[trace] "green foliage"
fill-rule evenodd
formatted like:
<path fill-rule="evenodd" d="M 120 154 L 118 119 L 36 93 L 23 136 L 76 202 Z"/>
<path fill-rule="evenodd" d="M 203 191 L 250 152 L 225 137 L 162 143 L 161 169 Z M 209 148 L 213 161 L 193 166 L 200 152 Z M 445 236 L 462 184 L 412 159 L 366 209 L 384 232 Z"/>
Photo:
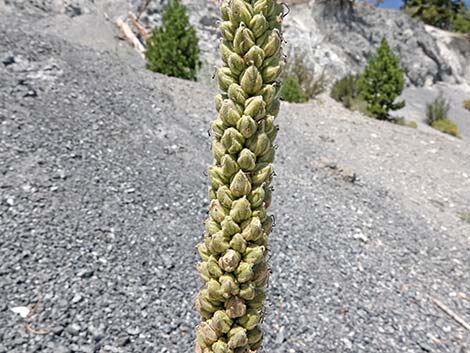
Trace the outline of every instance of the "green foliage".
<path fill-rule="evenodd" d="M 147 50 L 145 54 L 147 61 L 146 67 L 152 71 L 161 73 L 170 76 L 191 80 L 196 80 L 196 75 L 199 64 L 199 58 L 198 40 L 194 28 L 190 25 L 188 17 L 186 13 L 186 8 L 180 2 L 180 0 L 170 0 L 163 13 L 161 26 L 154 29 L 147 41 Z"/>
<path fill-rule="evenodd" d="M 308 99 L 300 85 L 299 81 L 297 76 L 287 76 L 284 80 L 282 86 L 281 85 L 280 97 L 282 100 L 287 101 L 293 103 L 302 103 L 307 101 Z"/>
<path fill-rule="evenodd" d="M 466 99 L 468 100 L 464 100 L 463 105 L 466 110 L 470 111 L 470 99 Z"/>
<path fill-rule="evenodd" d="M 404 0 L 402 9 L 413 17 L 419 18 L 425 23 L 446 30 L 468 33 L 470 28 L 470 11 L 463 0 Z"/>
<path fill-rule="evenodd" d="M 433 122 L 431 126 L 436 129 L 442 132 L 456 137 L 460 137 L 459 131 L 457 126 L 456 125 L 452 120 L 448 119 L 441 119 Z"/>
<path fill-rule="evenodd" d="M 393 118 L 393 123 L 394 123 L 401 126 L 405 126 L 407 127 L 416 129 L 417 128 L 417 124 L 416 122 L 407 120 L 403 117 L 399 117 L 394 119 Z"/>
<path fill-rule="evenodd" d="M 459 216 L 461 220 L 465 222 L 470 224 L 470 212 L 462 212 L 458 214 L 460 215 Z"/>
<path fill-rule="evenodd" d="M 441 94 L 434 100 L 434 101 L 426 105 L 426 115 L 428 124 L 432 126 L 434 122 L 440 120 L 444 120 L 448 118 L 448 113 L 450 109 L 450 104 L 446 98 Z"/>
<path fill-rule="evenodd" d="M 383 38 L 376 54 L 370 58 L 366 67 L 358 83 L 361 97 L 367 102 L 367 109 L 370 115 L 378 119 L 390 119 L 389 114 L 389 110 L 397 110 L 402 108 L 406 105 L 404 101 L 395 103 L 396 98 L 401 94 L 404 88 L 404 71 L 397 56 L 392 52 L 385 38 Z"/>
<path fill-rule="evenodd" d="M 337 101 L 342 103 L 346 108 L 351 109 L 354 100 L 359 97 L 360 92 L 358 87 L 359 75 L 348 74 L 335 82 L 330 93 L 330 96 Z"/>
<path fill-rule="evenodd" d="M 285 95 L 284 98 L 282 92 L 292 94 L 291 97 L 300 98 L 300 101 L 291 101 L 293 102 L 304 102 L 324 92 L 326 88 L 327 81 L 326 76 L 323 72 L 317 76 L 312 67 L 307 65 L 307 52 L 298 50 L 293 53 L 292 57 L 288 59 L 284 69 L 284 83 L 281 89 L 281 99 L 288 101 L 290 101 Z M 300 88 L 299 93 L 294 91 Z"/>

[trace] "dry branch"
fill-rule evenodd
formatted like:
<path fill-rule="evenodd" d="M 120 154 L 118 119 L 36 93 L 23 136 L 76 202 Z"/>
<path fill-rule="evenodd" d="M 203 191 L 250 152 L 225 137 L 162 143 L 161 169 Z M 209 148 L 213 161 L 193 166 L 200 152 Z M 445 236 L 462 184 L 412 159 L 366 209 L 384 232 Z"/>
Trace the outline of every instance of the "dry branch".
<path fill-rule="evenodd" d="M 431 298 L 434 303 L 443 311 L 450 317 L 463 327 L 469 331 L 470 331 L 470 324 L 464 321 L 464 319 L 455 313 L 448 307 L 437 299 L 435 298 Z"/>
<path fill-rule="evenodd" d="M 139 21 L 135 14 L 131 12 L 129 12 L 128 17 L 130 19 L 131 23 L 137 30 L 143 39 L 146 41 L 150 35 L 150 34 L 145 28 Z"/>
<path fill-rule="evenodd" d="M 145 58 L 144 51 L 145 53 L 145 49 L 143 45 L 132 31 L 128 24 L 121 18 L 120 17 L 116 19 L 116 24 L 119 28 L 125 37 L 128 42 L 132 45 L 141 56 L 143 58 Z"/>

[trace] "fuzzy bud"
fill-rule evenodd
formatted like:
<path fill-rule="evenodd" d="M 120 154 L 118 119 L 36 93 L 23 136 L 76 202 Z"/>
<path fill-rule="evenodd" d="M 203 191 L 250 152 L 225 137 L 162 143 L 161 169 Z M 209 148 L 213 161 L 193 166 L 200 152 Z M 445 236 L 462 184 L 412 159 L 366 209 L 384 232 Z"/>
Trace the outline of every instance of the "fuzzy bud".
<path fill-rule="evenodd" d="M 272 3 L 272 0 L 257 0 L 253 5 L 255 14 L 263 14 L 261 15 L 266 16 L 268 15 L 270 6 L 267 4 Z"/>
<path fill-rule="evenodd" d="M 224 21 L 219 25 L 219 29 L 221 33 L 225 40 L 232 42 L 234 38 L 234 33 L 235 31 L 232 22 L 228 21 Z"/>
<path fill-rule="evenodd" d="M 223 101 L 221 108 L 219 112 L 219 119 L 227 126 L 236 126 L 239 119 L 240 119 L 241 115 L 233 101 L 229 99 L 227 99 Z"/>
<path fill-rule="evenodd" d="M 228 97 L 237 104 L 244 105 L 247 98 L 247 95 L 243 90 L 240 85 L 239 85 L 235 83 L 231 85 L 230 86 L 228 90 Z"/>
<path fill-rule="evenodd" d="M 215 312 L 211 321 L 211 325 L 214 330 L 219 332 L 222 333 L 227 333 L 230 329 L 233 323 L 233 322 L 228 316 L 225 311 L 221 310 Z"/>
<path fill-rule="evenodd" d="M 228 298 L 231 296 L 238 295 L 239 291 L 239 287 L 235 279 L 232 275 L 226 274 L 219 278 L 219 281 L 221 285 L 221 289 L 224 297 Z"/>
<path fill-rule="evenodd" d="M 240 347 L 246 346 L 248 343 L 247 333 L 245 329 L 241 327 L 235 327 L 230 330 L 228 334 L 229 340 L 228 342 L 229 348 L 234 349 Z"/>
<path fill-rule="evenodd" d="M 212 352 L 215 353 L 233 353 L 233 351 L 229 348 L 227 343 L 223 341 L 219 340 L 212 345 Z"/>
<path fill-rule="evenodd" d="M 271 148 L 271 142 L 269 138 L 265 133 L 260 133 L 262 134 L 259 134 L 254 138 L 250 141 L 249 146 L 250 150 L 257 156 L 260 156 L 268 152 L 269 148 Z"/>
<path fill-rule="evenodd" d="M 252 171 L 255 169 L 256 165 L 256 155 L 252 152 L 249 149 L 245 148 L 239 154 L 237 161 L 238 164 L 243 171 Z"/>
<path fill-rule="evenodd" d="M 262 48 L 264 50 L 266 57 L 270 57 L 276 55 L 279 51 L 281 47 L 281 37 L 280 32 L 276 29 L 274 29 L 269 36 L 265 44 Z"/>
<path fill-rule="evenodd" d="M 249 23 L 249 27 L 250 27 L 255 37 L 258 38 L 263 34 L 265 33 L 268 27 L 268 23 L 264 15 L 258 13 L 254 16 L 253 17 Z"/>
<path fill-rule="evenodd" d="M 211 126 L 216 138 L 220 139 L 222 137 L 223 133 L 227 127 L 223 122 L 221 119 L 215 119 Z"/>
<path fill-rule="evenodd" d="M 219 86 L 223 91 L 227 91 L 229 87 L 231 84 L 236 82 L 236 80 L 233 76 L 229 67 L 220 67 L 217 73 L 217 77 Z M 261 76 L 260 74 L 260 79 L 262 80 Z"/>
<path fill-rule="evenodd" d="M 210 244 L 208 248 L 212 253 L 219 254 L 225 252 L 229 247 L 229 238 L 225 235 L 223 231 L 220 231 L 213 235 Z"/>
<path fill-rule="evenodd" d="M 268 84 L 270 85 L 265 85 L 259 93 L 263 98 L 267 105 L 270 105 L 273 101 L 275 98 L 277 94 L 277 89 L 275 88 L 275 84 Z"/>
<path fill-rule="evenodd" d="M 197 329 L 202 337 L 205 343 L 209 346 L 216 342 L 218 339 L 217 334 L 212 328 L 209 324 L 208 322 L 202 322 L 198 327 Z"/>
<path fill-rule="evenodd" d="M 245 62 L 242 57 L 236 53 L 233 53 L 229 56 L 227 64 L 234 74 L 239 75 L 245 68 Z"/>
<path fill-rule="evenodd" d="M 212 277 L 216 279 L 223 275 L 223 272 L 221 268 L 220 268 L 216 259 L 214 256 L 210 256 L 209 260 L 207 262 L 207 267 L 208 271 L 211 276 Z"/>
<path fill-rule="evenodd" d="M 235 52 L 240 55 L 244 56 L 247 52 L 255 43 L 255 39 L 251 30 L 246 27 L 242 22 L 239 28 L 235 32 L 233 44 Z"/>
<path fill-rule="evenodd" d="M 204 282 L 208 282 L 210 279 L 210 275 L 208 271 L 207 264 L 207 262 L 200 262 L 197 266 L 198 272 L 200 276 L 200 277 L 203 281 Z"/>
<path fill-rule="evenodd" d="M 250 138 L 256 133 L 257 129 L 257 125 L 255 121 L 252 117 L 245 115 L 238 121 L 237 126 L 237 128 L 240 133 L 246 138 Z"/>
<path fill-rule="evenodd" d="M 206 220 L 205 224 L 205 228 L 207 232 L 211 235 L 212 235 L 220 231 L 221 229 L 219 223 L 215 221 L 210 217 Z"/>
<path fill-rule="evenodd" d="M 219 266 L 226 272 L 233 272 L 238 266 L 241 259 L 241 255 L 237 251 L 230 249 L 219 259 Z"/>
<path fill-rule="evenodd" d="M 230 190 L 226 185 L 222 185 L 217 191 L 217 198 L 221 205 L 225 208 L 229 209 L 231 208 L 234 197 L 234 196 Z"/>
<path fill-rule="evenodd" d="M 218 223 L 221 223 L 224 219 L 225 217 L 228 213 L 222 206 L 218 200 L 212 200 L 210 205 L 209 208 L 209 213 L 212 219 Z"/>
<path fill-rule="evenodd" d="M 221 40 L 220 43 L 219 48 L 222 59 L 225 63 L 228 62 L 228 59 L 232 53 L 234 53 L 233 47 L 231 43 L 230 42 L 225 40 Z"/>
<path fill-rule="evenodd" d="M 253 186 L 258 186 L 268 181 L 271 175 L 273 170 L 272 168 L 272 164 L 268 164 L 263 166 L 260 170 L 256 171 L 252 176 L 252 182 Z"/>
<path fill-rule="evenodd" d="M 248 306 L 251 308 L 258 310 L 260 310 L 263 306 L 266 299 L 266 296 L 265 291 L 259 288 L 254 289 L 256 293 L 255 297 L 248 302 Z"/>
<path fill-rule="evenodd" d="M 241 80 L 240 79 L 242 89 L 248 94 L 253 95 L 257 93 L 261 89 L 263 84 L 263 80 L 261 75 L 257 68 L 253 65 L 249 66 L 242 75 Z"/>
<path fill-rule="evenodd" d="M 267 152 L 262 155 L 257 157 L 257 163 L 264 164 L 268 164 L 273 162 L 274 160 L 275 155 L 275 151 L 273 147 L 271 147 Z M 269 136 L 268 137 L 269 139 Z"/>
<path fill-rule="evenodd" d="M 200 256 L 203 261 L 207 261 L 209 258 L 210 254 L 208 250 L 206 245 L 203 243 L 201 243 L 197 245 L 197 250 Z"/>
<path fill-rule="evenodd" d="M 247 176 L 244 172 L 240 170 L 235 176 L 232 181 L 230 185 L 230 190 L 233 197 L 238 198 L 247 195 L 251 192 L 251 185 L 250 181 Z"/>
<path fill-rule="evenodd" d="M 249 98 L 245 103 L 245 109 L 243 114 L 251 116 L 255 121 L 257 121 L 261 119 L 265 116 L 266 109 L 266 105 L 262 97 L 263 96 L 254 96 L 256 97 Z"/>
<path fill-rule="evenodd" d="M 252 212 L 252 216 L 255 217 L 259 218 L 263 223 L 266 218 L 267 218 L 267 214 L 266 210 L 263 206 L 253 210 Z"/>
<path fill-rule="evenodd" d="M 231 212 L 230 210 L 230 215 L 235 222 L 240 223 L 250 218 L 252 213 L 249 201 L 245 198 L 247 197 L 243 197 L 233 202 Z"/>
<path fill-rule="evenodd" d="M 244 1 L 242 0 L 231 0 L 230 4 L 231 14 L 231 20 L 237 24 L 241 22 L 248 23 L 250 22 L 253 16 L 253 10 L 251 6 Z"/>
<path fill-rule="evenodd" d="M 280 75 L 282 71 L 282 65 L 277 65 L 279 66 L 268 66 L 263 69 L 262 72 L 263 81 L 266 83 L 272 83 L 276 81 Z"/>
<path fill-rule="evenodd" d="M 218 161 L 220 161 L 222 157 L 223 157 L 225 153 L 225 149 L 223 145 L 215 139 L 212 142 L 212 151 L 214 158 Z"/>
<path fill-rule="evenodd" d="M 263 335 L 262 331 L 258 327 L 255 328 L 247 332 L 248 343 L 249 343 L 251 349 L 253 350 L 258 348 L 257 344 L 262 341 Z"/>
<path fill-rule="evenodd" d="M 240 232 L 240 230 L 241 230 L 239 226 L 230 216 L 226 216 L 224 220 L 221 224 L 222 228 L 222 231 L 225 236 L 230 237 Z M 231 245 L 229 246 L 233 248 Z"/>
<path fill-rule="evenodd" d="M 238 282 L 241 283 L 245 283 L 251 280 L 254 276 L 253 268 L 253 264 L 247 263 L 242 261 L 234 272 Z"/>
<path fill-rule="evenodd" d="M 246 63 L 255 65 L 258 69 L 262 66 L 265 56 L 264 52 L 259 46 L 255 45 L 250 48 L 246 54 L 245 53 L 244 59 Z"/>
<path fill-rule="evenodd" d="M 231 156 L 227 154 L 222 157 L 221 162 L 222 172 L 224 176 L 230 177 L 236 173 L 240 168 L 237 163 L 232 156 Z"/>
<path fill-rule="evenodd" d="M 223 301 L 224 297 L 223 299 L 221 288 L 219 282 L 213 279 L 211 279 L 206 283 L 206 287 L 208 292 L 208 297 L 210 300 L 217 301 Z"/>
<path fill-rule="evenodd" d="M 233 236 L 230 242 L 230 247 L 235 250 L 239 252 L 239 253 L 243 253 L 246 249 L 247 245 L 246 241 L 241 234 L 238 233 Z"/>
<path fill-rule="evenodd" d="M 255 298 L 256 294 L 256 291 L 254 286 L 250 284 L 245 284 L 240 287 L 239 297 L 247 301 L 249 301 Z"/>
<path fill-rule="evenodd" d="M 242 235 L 246 241 L 256 241 L 261 236 L 263 231 L 261 222 L 259 218 L 258 217 L 254 217 L 249 221 L 245 222 L 243 229 Z"/>
<path fill-rule="evenodd" d="M 273 218 L 271 217 L 267 217 L 265 221 L 262 224 L 263 229 L 266 234 L 270 234 L 272 232 L 273 224 Z"/>
<path fill-rule="evenodd" d="M 225 302 L 225 307 L 227 315 L 232 319 L 236 318 L 241 317 L 246 314 L 246 306 L 243 300 L 236 296 L 232 297 Z"/>
<path fill-rule="evenodd" d="M 265 247 L 263 246 L 248 246 L 244 254 L 243 260 L 248 263 L 257 264 L 263 260 L 264 259 Z"/>
<path fill-rule="evenodd" d="M 222 143 L 226 149 L 230 154 L 235 154 L 242 150 L 245 139 L 243 136 L 237 129 L 233 128 L 228 128 L 224 133 L 221 140 Z"/>
<path fill-rule="evenodd" d="M 267 264 L 265 263 L 267 262 L 261 262 L 253 267 L 254 275 L 252 279 L 253 280 L 253 284 L 258 287 L 264 287 L 266 284 L 268 277 L 269 273 L 269 269 Z"/>
<path fill-rule="evenodd" d="M 211 183 L 211 185 L 215 190 L 227 183 L 227 178 L 225 177 L 221 168 L 214 166 L 210 166 L 208 170 L 208 175 L 210 179 Z"/>
<path fill-rule="evenodd" d="M 251 208 L 254 209 L 258 208 L 258 207 L 262 206 L 265 196 L 265 190 L 263 186 L 258 186 L 260 187 L 255 188 L 248 197 L 248 199 L 251 204 Z"/>
<path fill-rule="evenodd" d="M 245 315 L 238 320 L 238 323 L 243 327 L 248 330 L 252 330 L 256 327 L 260 320 L 260 316 L 258 314 L 257 310 L 253 309 L 248 309 Z"/>

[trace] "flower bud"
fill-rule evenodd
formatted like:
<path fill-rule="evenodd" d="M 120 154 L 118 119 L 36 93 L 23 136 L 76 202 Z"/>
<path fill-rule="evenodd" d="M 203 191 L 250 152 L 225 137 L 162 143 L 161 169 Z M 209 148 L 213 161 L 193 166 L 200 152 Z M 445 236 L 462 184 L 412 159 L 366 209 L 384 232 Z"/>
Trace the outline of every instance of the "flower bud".
<path fill-rule="evenodd" d="M 267 16 L 269 11 L 267 10 L 271 7 L 267 4 L 272 2 L 272 0 L 256 0 L 253 5 L 255 15 L 256 14 L 260 14 L 266 17 Z"/>
<path fill-rule="evenodd" d="M 211 252 L 217 254 L 224 253 L 229 247 L 229 241 L 230 239 L 222 232 L 224 231 L 220 231 L 213 235 L 210 244 L 208 248 Z"/>
<path fill-rule="evenodd" d="M 267 152 L 260 156 L 257 156 L 257 163 L 260 164 L 269 164 L 273 162 L 274 160 L 275 152 L 274 148 L 271 147 Z M 268 137 L 269 139 L 269 136 Z"/>
<path fill-rule="evenodd" d="M 247 94 L 252 95 L 256 94 L 262 87 L 263 83 L 263 80 L 261 75 L 257 68 L 253 65 L 249 66 L 241 76 L 240 84 L 242 88 Z"/>
<path fill-rule="evenodd" d="M 207 264 L 207 262 L 200 262 L 197 266 L 198 272 L 203 282 L 205 283 L 210 280 L 210 275 L 208 271 Z"/>
<path fill-rule="evenodd" d="M 251 192 L 251 185 L 250 181 L 247 176 L 244 172 L 240 170 L 235 176 L 232 181 L 230 185 L 230 190 L 233 197 L 238 198 L 247 195 Z"/>
<path fill-rule="evenodd" d="M 215 312 L 211 321 L 211 325 L 214 330 L 221 333 L 225 333 L 229 332 L 233 323 L 233 322 L 228 316 L 225 311 L 221 310 Z"/>
<path fill-rule="evenodd" d="M 227 315 L 232 319 L 239 318 L 237 317 L 242 317 L 246 312 L 246 306 L 243 300 L 236 296 L 228 299 L 225 303 L 225 307 Z"/>
<path fill-rule="evenodd" d="M 257 38 L 255 42 L 258 47 L 259 45 L 262 49 L 267 41 L 268 41 L 269 35 L 269 33 L 271 32 L 267 31 L 266 32 L 262 34 L 259 38 Z"/>
<path fill-rule="evenodd" d="M 196 343 L 197 341 L 196 348 L 196 353 L 203 352 L 201 353 L 205 353 L 205 349 L 207 346 L 207 345 L 197 325 L 196 330 Z M 197 303 L 196 304 L 197 306 Z"/>
<path fill-rule="evenodd" d="M 230 249 L 226 251 L 226 253 L 220 258 L 219 259 L 219 266 L 226 272 L 233 272 L 238 266 L 241 259 L 241 256 L 237 251 Z"/>
<path fill-rule="evenodd" d="M 205 228 L 208 234 L 212 235 L 220 231 L 221 229 L 219 223 L 215 221 L 210 217 L 206 220 L 205 224 Z"/>
<path fill-rule="evenodd" d="M 255 169 L 256 165 L 256 155 L 252 152 L 249 149 L 245 148 L 239 154 L 237 161 L 238 164 L 243 171 L 252 171 Z"/>
<path fill-rule="evenodd" d="M 260 317 L 258 314 L 257 310 L 253 309 L 248 309 L 245 315 L 238 320 L 238 323 L 247 330 L 251 330 L 255 328 L 259 322 L 260 321 Z"/>
<path fill-rule="evenodd" d="M 208 260 L 210 255 L 206 245 L 203 243 L 201 243 L 197 245 L 197 249 L 200 256 L 203 262 Z"/>
<path fill-rule="evenodd" d="M 277 94 L 277 91 L 275 87 L 275 84 L 267 84 L 269 85 L 265 85 L 259 93 L 263 98 L 263 99 L 267 105 L 270 105 L 273 101 L 275 98 Z"/>
<path fill-rule="evenodd" d="M 232 42 L 234 38 L 234 34 L 235 30 L 233 25 L 231 21 L 224 21 L 219 25 L 219 29 L 221 33 L 225 40 Z"/>
<path fill-rule="evenodd" d="M 212 328 L 209 324 L 208 322 L 202 322 L 197 328 L 197 329 L 202 337 L 206 345 L 210 346 L 218 340 L 217 334 Z"/>
<path fill-rule="evenodd" d="M 232 194 L 229 188 L 225 185 L 222 185 L 217 191 L 217 198 L 221 205 L 225 208 L 229 209 L 231 208 L 234 196 Z"/>
<path fill-rule="evenodd" d="M 255 290 L 256 294 L 254 298 L 248 302 L 248 306 L 251 308 L 258 310 L 262 308 L 266 299 L 266 295 L 263 289 L 257 288 Z"/>
<path fill-rule="evenodd" d="M 260 328 L 258 327 L 255 328 L 247 332 L 248 343 L 249 343 L 251 349 L 254 350 L 260 347 L 257 345 L 262 341 L 263 335 L 263 334 Z"/>
<path fill-rule="evenodd" d="M 221 119 L 217 119 L 213 121 L 212 126 L 211 126 L 216 138 L 220 139 L 222 136 L 225 130 L 228 126 L 225 125 Z"/>
<path fill-rule="evenodd" d="M 262 246 L 266 247 L 268 244 L 268 234 L 264 232 L 263 232 L 260 238 L 253 242 L 254 245 Z"/>
<path fill-rule="evenodd" d="M 228 152 L 228 153 L 233 154 L 235 154 L 242 150 L 245 139 L 243 136 L 237 129 L 233 128 L 229 128 L 227 129 L 226 129 L 223 136 L 222 137 L 221 141 L 224 146 Z"/>
<path fill-rule="evenodd" d="M 222 67 L 218 69 L 217 76 L 219 86 L 223 91 L 227 91 L 229 87 L 231 84 L 236 82 L 236 80 L 232 75 L 230 68 L 226 67 Z"/>
<path fill-rule="evenodd" d="M 227 63 L 232 72 L 238 75 L 245 69 L 245 62 L 242 57 L 236 53 L 232 53 L 229 57 L 228 59 L 228 63 Z"/>
<path fill-rule="evenodd" d="M 206 286 L 208 294 L 208 298 L 213 301 L 217 301 L 220 302 L 224 300 L 223 296 L 222 295 L 221 287 L 218 281 L 214 279 L 210 279 L 206 284 Z"/>
<path fill-rule="evenodd" d="M 261 262 L 264 258 L 265 248 L 264 246 L 248 246 L 244 254 L 243 260 L 248 263 L 257 264 Z"/>
<path fill-rule="evenodd" d="M 214 99 L 214 101 L 217 112 L 219 111 L 221 107 L 224 100 L 224 98 L 222 94 L 217 94 Z"/>
<path fill-rule="evenodd" d="M 229 348 L 227 343 L 223 341 L 219 340 L 212 345 L 212 353 L 232 353 L 234 352 L 230 349 Z"/>
<path fill-rule="evenodd" d="M 239 283 L 245 283 L 253 279 L 254 274 L 253 269 L 253 264 L 244 262 L 242 261 L 237 268 L 234 273 Z"/>
<path fill-rule="evenodd" d="M 262 224 L 263 229 L 266 234 L 270 234 L 272 232 L 273 224 L 273 218 L 271 217 L 267 217 L 265 221 Z"/>
<path fill-rule="evenodd" d="M 216 199 L 216 193 L 214 189 L 210 186 L 208 188 L 208 196 L 210 200 L 212 200 Z"/>
<path fill-rule="evenodd" d="M 249 27 L 250 27 L 253 33 L 256 38 L 260 37 L 261 35 L 265 33 L 268 27 L 268 23 L 264 15 L 258 13 L 254 16 L 253 17 L 249 23 Z"/>
<path fill-rule="evenodd" d="M 235 295 L 238 295 L 239 291 L 239 287 L 235 280 L 235 279 L 232 275 L 226 274 L 219 278 L 219 283 L 221 284 L 221 288 L 224 298 L 228 298 Z"/>
<path fill-rule="evenodd" d="M 261 156 L 266 153 L 268 152 L 271 147 L 271 142 L 268 137 L 265 133 L 261 133 L 256 136 L 248 141 L 248 146 L 251 151 L 257 156 Z"/>
<path fill-rule="evenodd" d="M 231 0 L 230 6 L 231 12 L 231 21 L 238 25 L 239 22 L 249 23 L 251 20 L 253 16 L 252 9 L 251 5 L 247 4 L 245 1 L 241 0 Z"/>
<path fill-rule="evenodd" d="M 241 327 L 234 327 L 229 331 L 228 335 L 229 339 L 228 344 L 229 348 L 234 349 L 240 347 L 246 346 L 248 343 L 247 334 L 245 329 Z"/>
<path fill-rule="evenodd" d="M 262 71 L 262 76 L 264 83 L 272 83 L 276 81 L 280 75 L 282 71 L 282 65 L 277 65 L 279 66 L 269 66 L 265 67 Z"/>
<path fill-rule="evenodd" d="M 280 108 L 280 101 L 277 99 L 273 101 L 267 110 L 267 114 L 274 116 L 277 116 L 279 112 Z"/>
<path fill-rule="evenodd" d="M 257 186 L 261 185 L 266 182 L 267 182 L 270 177 L 272 173 L 272 164 L 268 164 L 263 166 L 261 170 L 256 171 L 252 176 L 252 184 L 253 186 Z"/>
<path fill-rule="evenodd" d="M 252 216 L 255 217 L 259 218 L 261 222 L 265 222 L 264 221 L 267 217 L 266 209 L 262 206 L 258 208 L 253 210 L 252 212 Z"/>
<path fill-rule="evenodd" d="M 207 262 L 207 267 L 208 271 L 212 278 L 216 278 L 216 279 L 223 275 L 223 272 L 219 266 L 217 261 L 215 257 L 214 256 L 210 256 L 209 260 Z"/>
<path fill-rule="evenodd" d="M 208 294 L 207 289 L 202 289 L 204 290 L 201 290 L 197 298 L 198 303 L 201 309 L 206 311 L 207 312 L 213 313 L 220 309 L 221 309 L 221 304 L 214 301 L 212 301 L 208 298 Z"/>
<path fill-rule="evenodd" d="M 259 46 L 255 45 L 254 44 L 247 52 L 244 56 L 244 61 L 249 64 L 254 64 L 258 69 L 262 66 L 264 58 L 265 58 L 264 52 Z"/>
<path fill-rule="evenodd" d="M 245 222 L 244 225 L 242 234 L 243 238 L 247 241 L 256 241 L 261 236 L 263 231 L 261 222 L 259 218 L 255 217 L 254 217 L 250 220 Z"/>
<path fill-rule="evenodd" d="M 231 85 L 230 86 L 228 90 L 228 97 L 237 104 L 244 105 L 247 98 L 246 94 L 243 90 L 238 84 L 235 83 Z"/>
<path fill-rule="evenodd" d="M 218 200 L 212 200 L 210 205 L 209 208 L 209 213 L 213 220 L 217 222 L 217 223 L 221 223 L 224 219 L 228 212 L 223 208 Z"/>
<path fill-rule="evenodd" d="M 239 233 L 241 229 L 240 228 L 238 224 L 229 216 L 226 216 L 224 220 L 221 224 L 222 226 L 222 230 L 223 234 L 227 237 L 230 237 L 235 234 Z M 233 248 L 231 245 L 230 246 Z"/>
<path fill-rule="evenodd" d="M 241 285 L 239 295 L 239 297 L 247 301 L 249 301 L 255 298 L 256 294 L 255 288 L 253 285 L 249 284 L 243 284 L 245 285 Z"/>
<path fill-rule="evenodd" d="M 267 262 L 261 262 L 256 265 L 253 268 L 254 275 L 252 279 L 253 280 L 253 284 L 258 287 L 265 287 L 268 277 L 269 273 L 269 269 L 266 263 Z"/>
<path fill-rule="evenodd" d="M 239 253 L 243 253 L 246 249 L 247 245 L 246 241 L 241 234 L 237 233 L 232 238 L 230 242 L 230 247 L 235 250 L 239 252 Z"/>
<path fill-rule="evenodd" d="M 234 50 L 232 45 L 231 42 L 225 40 L 221 40 L 220 42 L 219 49 L 222 60 L 226 63 L 227 63 L 229 58 L 232 53 L 234 53 Z"/>
<path fill-rule="evenodd" d="M 224 176 L 228 176 L 230 177 L 236 173 L 240 168 L 237 163 L 232 156 L 231 156 L 227 154 L 223 156 L 221 160 L 222 172 Z"/>
<path fill-rule="evenodd" d="M 212 142 L 212 152 L 215 159 L 219 162 L 221 159 L 225 154 L 225 149 L 223 145 L 218 141 L 215 138 Z"/>
<path fill-rule="evenodd" d="M 270 57 L 275 55 L 279 52 L 281 45 L 281 36 L 279 30 L 275 29 L 274 29 L 269 36 L 265 44 L 262 48 L 264 50 L 266 57 Z"/>
<path fill-rule="evenodd" d="M 266 105 L 264 101 L 263 100 L 262 96 L 256 96 L 248 99 L 245 103 L 245 109 L 243 114 L 251 116 L 255 121 L 257 121 L 261 119 L 265 116 L 266 109 Z"/>
<path fill-rule="evenodd" d="M 240 223 L 250 218 L 252 213 L 249 201 L 245 198 L 247 197 L 243 197 L 233 202 L 231 212 L 230 210 L 230 215 L 235 222 Z"/>
<path fill-rule="evenodd" d="M 247 198 L 251 204 L 251 208 L 254 209 L 260 207 L 263 203 L 265 196 L 265 190 L 263 186 L 258 186 L 260 187 L 255 188 Z"/>
<path fill-rule="evenodd" d="M 247 53 L 250 48 L 255 44 L 255 40 L 253 34 L 250 29 L 249 29 L 242 23 L 236 31 L 234 36 L 233 45 L 235 52 L 243 56 Z"/>
<path fill-rule="evenodd" d="M 246 138 L 250 138 L 256 133 L 257 129 L 257 125 L 254 119 L 249 116 L 245 115 L 238 121 L 237 126 L 237 128 L 240 133 Z"/>
<path fill-rule="evenodd" d="M 221 168 L 214 166 L 210 166 L 208 170 L 208 175 L 211 182 L 211 186 L 216 190 L 221 186 L 226 184 L 228 180 L 224 175 Z"/>
<path fill-rule="evenodd" d="M 239 119 L 240 119 L 241 115 L 233 101 L 229 99 L 227 99 L 223 101 L 221 108 L 219 112 L 219 119 L 227 126 L 236 126 Z"/>

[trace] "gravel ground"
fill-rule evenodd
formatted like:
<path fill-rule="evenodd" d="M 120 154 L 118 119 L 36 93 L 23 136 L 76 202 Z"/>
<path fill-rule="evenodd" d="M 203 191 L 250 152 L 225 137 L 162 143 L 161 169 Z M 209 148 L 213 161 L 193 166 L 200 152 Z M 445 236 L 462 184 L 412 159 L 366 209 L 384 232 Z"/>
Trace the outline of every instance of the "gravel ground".
<path fill-rule="evenodd" d="M 39 32 L 34 18 L 0 17 L 0 353 L 192 352 L 193 328 L 198 319 L 191 302 L 200 284 L 195 271 L 196 255 L 193 247 L 201 239 L 207 206 L 204 171 L 210 160 L 208 125 L 214 114 L 212 91 L 199 84 L 172 79 L 146 72 L 138 60 L 124 61 L 119 51 L 97 51 Z M 470 226 L 438 208 L 426 207 L 422 213 L 418 206 L 431 203 L 419 189 L 405 193 L 397 170 L 405 170 L 417 179 L 422 175 L 407 168 L 428 160 L 424 167 L 436 174 L 446 159 L 460 176 L 448 179 L 440 191 L 452 201 L 456 194 L 447 187 L 463 190 L 457 201 L 462 207 L 470 205 L 467 185 L 470 172 L 467 143 L 439 135 L 408 129 L 358 117 L 324 98 L 322 103 L 282 107 L 274 209 L 277 225 L 272 237 L 272 272 L 265 328 L 268 332 L 264 351 L 277 353 L 378 352 L 431 352 L 470 353 L 470 334 L 434 304 L 432 298 L 440 300 L 466 321 L 470 323 Z M 440 174 L 412 181 L 418 185 L 438 181 Z M 11 310 L 24 305 L 31 309 L 26 319 Z M 437 151 L 429 158 L 427 141 L 432 140 Z M 396 148 L 413 152 L 396 156 Z"/>

